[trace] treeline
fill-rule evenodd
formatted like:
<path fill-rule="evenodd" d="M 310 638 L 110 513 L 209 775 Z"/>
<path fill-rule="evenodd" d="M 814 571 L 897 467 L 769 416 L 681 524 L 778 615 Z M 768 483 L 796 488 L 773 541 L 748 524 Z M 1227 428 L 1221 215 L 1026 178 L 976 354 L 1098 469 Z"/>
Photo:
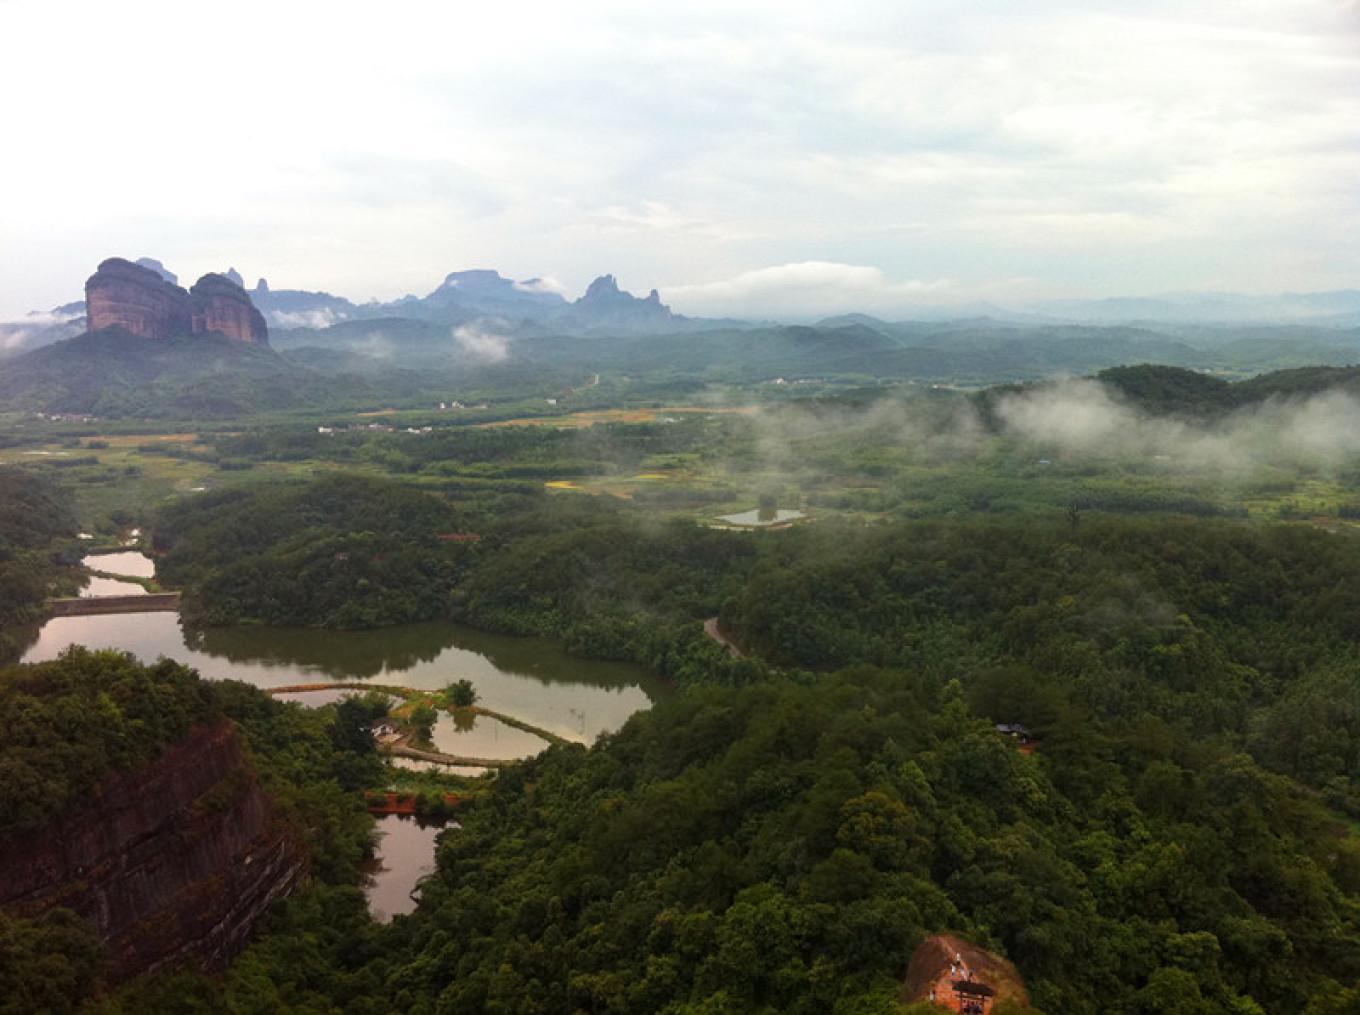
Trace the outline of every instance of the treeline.
<path fill-rule="evenodd" d="M 1212 374 L 1177 367 L 1152 364 L 1112 367 L 1096 374 L 1096 379 L 1113 389 L 1138 408 L 1157 415 L 1177 415 L 1189 417 L 1208 417 L 1259 404 L 1270 399 L 1301 399 L 1333 390 L 1360 394 L 1360 367 L 1318 366 L 1273 371 L 1233 383 Z"/>
<path fill-rule="evenodd" d="M 542 478 L 605 474 L 635 469 L 651 456 L 699 453 L 750 429 L 749 420 L 723 415 L 708 419 L 684 413 L 668 422 L 600 424 L 578 428 L 531 425 L 494 427 L 451 425 L 435 416 L 430 420 L 440 424 L 426 434 L 345 429 L 323 434 L 312 428 L 274 427 L 215 438 L 208 459 L 230 463 L 313 460 L 379 467 L 394 474 L 467 475 L 493 479 Z"/>
<path fill-rule="evenodd" d="M 15 628 L 35 622 L 41 615 L 49 585 L 58 570 L 62 541 L 74 540 L 77 526 L 71 511 L 69 495 L 52 479 L 30 470 L 0 467 L 0 663 L 11 657 L 19 649 Z"/>
<path fill-rule="evenodd" d="M 196 624 L 260 623 L 355 628 L 433 619 L 459 620 L 496 632 L 556 636 L 581 655 L 635 661 L 682 679 L 720 670 L 730 680 L 752 679 L 757 665 L 733 660 L 704 637 L 696 621 L 715 613 L 755 557 L 753 543 L 683 521 L 657 522 L 602 498 L 502 494 L 462 501 L 392 482 L 337 474 L 302 484 L 270 484 L 224 490 L 166 508 L 154 527 L 160 581 L 185 589 L 184 616 Z"/>
<path fill-rule="evenodd" d="M 1076 526 L 1029 523 L 926 524 L 851 532 L 824 526 L 800 531 L 769 550 L 722 612 L 724 626 L 747 648 L 780 665 L 827 669 L 864 662 L 965 679 L 978 709 L 1000 721 L 1019 721 L 1042 728 L 1075 709 L 1117 727 L 1146 722 L 1204 736 L 1226 737 L 1276 768 L 1327 791 L 1360 817 L 1360 686 L 1339 676 L 1360 663 L 1360 543 L 1305 526 L 1253 526 L 1229 522 L 1078 517 Z"/>

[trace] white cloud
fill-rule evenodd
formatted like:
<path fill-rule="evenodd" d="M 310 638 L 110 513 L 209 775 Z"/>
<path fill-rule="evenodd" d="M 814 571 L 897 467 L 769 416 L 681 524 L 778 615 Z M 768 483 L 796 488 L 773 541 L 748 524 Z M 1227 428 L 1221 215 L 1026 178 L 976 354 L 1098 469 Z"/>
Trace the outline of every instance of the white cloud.
<path fill-rule="evenodd" d="M 487 364 L 503 362 L 508 356 L 510 339 L 486 328 L 479 324 L 457 326 L 453 331 L 454 340 L 461 351 L 470 359 L 476 362 Z"/>
<path fill-rule="evenodd" d="M 670 286 L 664 290 L 664 297 L 678 310 L 698 314 L 743 314 L 794 317 L 833 313 L 849 310 L 900 310 L 926 296 L 944 297 L 951 289 L 948 280 L 911 280 L 890 282 L 879 268 L 823 261 L 805 261 L 746 271 L 728 279 L 708 283 Z"/>
<path fill-rule="evenodd" d="M 540 277 L 514 282 L 514 288 L 524 292 L 566 295 L 568 291 L 566 286 L 555 278 L 549 277 Z"/>
<path fill-rule="evenodd" d="M 298 328 L 324 329 L 346 318 L 344 314 L 336 312 L 330 308 L 317 308 L 317 309 L 298 311 L 269 311 L 266 315 L 270 325 L 281 329 Z"/>

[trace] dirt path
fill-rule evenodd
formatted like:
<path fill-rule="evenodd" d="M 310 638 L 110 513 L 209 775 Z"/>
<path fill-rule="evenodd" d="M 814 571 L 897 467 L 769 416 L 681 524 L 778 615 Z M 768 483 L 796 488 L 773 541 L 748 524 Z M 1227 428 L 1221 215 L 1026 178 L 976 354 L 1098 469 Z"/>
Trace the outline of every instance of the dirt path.
<path fill-rule="evenodd" d="M 704 621 L 704 632 L 711 639 L 728 650 L 729 654 L 734 658 L 743 658 L 744 654 L 737 645 L 725 636 L 719 628 L 719 617 L 712 617 Z"/>
<path fill-rule="evenodd" d="M 397 741 L 397 743 L 382 745 L 379 749 L 389 754 L 425 761 L 463 767 L 496 768 L 506 768 L 517 764 L 526 759 L 486 759 L 445 754 L 441 752 L 416 748 Z"/>

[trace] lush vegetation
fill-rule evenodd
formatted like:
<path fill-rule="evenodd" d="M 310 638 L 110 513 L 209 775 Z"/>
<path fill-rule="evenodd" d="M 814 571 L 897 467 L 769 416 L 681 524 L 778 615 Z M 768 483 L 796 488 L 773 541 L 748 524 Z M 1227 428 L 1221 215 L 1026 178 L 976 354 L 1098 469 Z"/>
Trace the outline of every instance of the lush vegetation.
<path fill-rule="evenodd" d="M 229 490 L 176 504 L 160 515 L 156 530 L 157 545 L 167 551 L 158 567 L 162 582 L 189 590 L 186 616 L 208 623 L 256 622 L 354 628 L 428 619 L 444 615 L 462 544 L 440 541 L 439 536 L 459 531 L 459 515 L 441 498 L 393 483 L 336 476 L 305 485 L 280 485 Z"/>
<path fill-rule="evenodd" d="M 232 969 L 222 1000 L 199 987 L 197 1010 L 344 1010 L 356 1012 L 896 1012 L 906 960 L 924 934 L 951 927 L 1010 955 L 1023 971 L 1037 1006 L 1051 1012 L 1344 1012 L 1359 999 L 1350 986 L 1360 974 L 1360 846 L 1323 804 L 1226 745 L 1148 721 L 1115 732 L 1095 721 L 1053 725 L 1034 758 L 1025 757 L 969 707 L 965 682 L 861 667 L 809 682 L 695 690 L 641 715 L 593 750 L 558 748 L 503 776 L 442 842 L 438 876 L 425 884 L 418 914 L 382 930 L 326 908 L 296 906 Z"/>
<path fill-rule="evenodd" d="M 549 635 L 579 654 L 636 661 L 676 679 L 683 689 L 588 750 L 560 745 L 502 774 L 459 814 L 415 915 L 375 926 L 353 886 L 367 833 L 361 791 L 389 785 L 367 727 L 389 704 L 376 695 L 313 711 L 277 704 L 244 685 L 199 685 L 169 662 L 148 668 L 78 654 L 56 665 L 51 689 L 29 670 L 0 695 L 22 735 L 0 757 L 15 827 L 36 828 L 105 772 L 175 739 L 200 708 L 238 721 L 272 791 L 307 832 L 318 882 L 277 910 L 223 981 L 164 974 L 101 1001 L 104 1010 L 435 1012 L 897 1012 L 907 957 L 925 935 L 953 929 L 1015 960 L 1042 1011 L 1337 1014 L 1360 1010 L 1360 556 L 1356 459 L 1333 439 L 1348 402 L 1324 398 L 1303 444 L 1278 444 L 1270 423 L 1315 395 L 1354 388 L 1353 369 L 1300 369 L 1236 384 L 1174 367 L 1109 369 L 1096 381 L 966 392 L 808 386 L 808 397 L 766 396 L 761 413 L 609 413 L 504 427 L 409 413 L 396 425 L 307 420 L 130 445 L 97 438 L 65 468 L 39 464 L 9 479 L 32 500 L 6 545 L 39 576 L 69 522 L 52 471 L 112 523 L 117 492 L 153 490 L 124 469 L 153 469 L 217 489 L 157 506 L 149 495 L 128 507 L 154 530 L 161 582 L 185 589 L 189 621 L 359 627 L 444 618 L 507 633 Z M 33 1008 L 61 1006 L 12 970 L 42 953 L 56 999 L 88 993 L 90 939 L 57 916 L 42 925 L 0 922 L 0 981 Z M 755 506 L 804 508 L 812 522 L 782 531 L 734 532 L 708 527 L 716 515 Z M 893 344 L 898 360 L 919 356 L 892 325 L 853 323 L 832 336 L 842 351 Z M 812 363 L 838 352 L 825 329 L 783 329 L 771 343 L 802 345 Z M 1050 425 L 1071 406 L 1101 414 L 1098 441 Z M 1031 757 L 993 728 L 1023 722 L 1039 739 Z M 716 616 L 747 657 L 738 659 L 706 635 L 701 622 Z M 462 680 L 438 695 L 440 704 L 472 704 L 477 688 Z M 941 331 L 962 356 L 982 356 L 981 338 Z M 440 776 L 410 775 L 429 807 L 440 799 Z M 428 730 L 435 710 L 413 708 L 401 721 Z M 1230 470 L 1208 471 L 1221 450 L 1242 454 Z M 166 703 L 145 720 L 133 700 Z"/>
<path fill-rule="evenodd" d="M 379 930 L 353 912 L 295 903 L 227 977 L 225 1003 L 233 1008 L 427 1012 L 896 1011 L 906 959 L 924 935 L 953 928 L 1014 959 L 1043 1011 L 1343 1013 L 1360 1000 L 1360 841 L 1353 830 L 1360 811 L 1360 701 L 1355 683 L 1360 551 L 1351 539 L 1304 526 L 1056 515 L 1046 522 L 904 524 L 879 528 L 820 526 L 757 535 L 644 524 L 624 511 L 573 499 L 569 512 L 518 517 L 516 535 L 483 539 L 456 588 L 469 615 L 574 637 L 611 614 L 622 624 L 703 615 L 719 596 L 729 631 L 787 674 L 735 669 L 718 653 L 688 659 L 699 685 L 641 715 L 590 751 L 561 746 L 501 776 L 446 837 L 418 914 Z M 1025 722 L 1040 738 L 1032 758 L 992 730 L 994 721 Z M 224 1000 L 186 980 L 202 1011 L 217 1010 Z"/>
<path fill-rule="evenodd" d="M 52 662 L 0 670 L 0 713 L 6 716 L 6 735 L 0 741 L 0 845 L 42 832 L 56 817 L 77 810 L 107 776 L 128 772 L 156 757 L 168 745 L 182 740 L 196 724 L 225 716 L 237 722 L 262 783 L 309 852 L 313 877 L 306 890 L 285 905 L 278 918 L 286 921 L 293 910 L 326 906 L 368 919 L 359 888 L 362 862 L 369 853 L 372 822 L 358 790 L 381 783 L 387 777 L 370 739 L 355 738 L 353 728 L 372 719 L 374 701 L 358 699 L 316 711 L 277 702 L 250 685 L 230 681 L 205 683 L 193 671 L 166 659 L 144 666 L 125 654 L 74 649 Z M 70 1011 L 99 984 L 102 950 L 90 926 L 59 907 L 28 919 L 0 912 L 0 1012 Z"/>
<path fill-rule="evenodd" d="M 75 523 L 67 497 L 54 481 L 28 470 L 0 467 L 0 662 L 11 656 L 17 646 L 14 628 L 35 621 L 40 615 L 51 583 L 59 568 L 62 547 L 75 537 Z"/>

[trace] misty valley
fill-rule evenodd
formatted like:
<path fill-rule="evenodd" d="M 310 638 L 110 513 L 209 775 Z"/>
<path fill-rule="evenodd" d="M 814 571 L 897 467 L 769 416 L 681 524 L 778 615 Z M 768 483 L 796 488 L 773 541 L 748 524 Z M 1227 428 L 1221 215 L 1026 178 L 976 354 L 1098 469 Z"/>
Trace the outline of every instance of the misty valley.
<path fill-rule="evenodd" d="M 306 4 L 0 1 L 6 149 L 0 173 L 0 1015 L 1360 1015 L 1360 0 L 684 2 Z"/>
<path fill-rule="evenodd" d="M 689 319 L 667 338 L 663 305 L 618 294 L 602 335 L 583 330 L 589 307 L 500 332 L 453 300 L 382 328 L 412 341 L 380 345 L 360 314 L 340 325 L 251 329 L 251 294 L 225 279 L 188 291 L 107 262 L 90 282 L 87 331 L 1 360 L 0 533 L 4 836 L 0 883 L 0 967 L 12 1011 L 681 1012 L 1349 1012 L 1360 995 L 1360 657 L 1360 369 L 1326 361 L 1265 371 L 1139 362 L 1143 340 L 1122 325 L 1086 324 L 1055 348 L 1046 334 L 1011 335 L 1004 353 L 959 338 L 998 324 L 921 325 L 953 336 L 953 354 L 927 365 L 905 338 L 862 322 L 768 329 Z M 243 322 L 240 333 L 157 333 L 182 298 L 187 313 Z M 1278 339 L 1277 362 L 1302 354 L 1296 337 Z"/>

